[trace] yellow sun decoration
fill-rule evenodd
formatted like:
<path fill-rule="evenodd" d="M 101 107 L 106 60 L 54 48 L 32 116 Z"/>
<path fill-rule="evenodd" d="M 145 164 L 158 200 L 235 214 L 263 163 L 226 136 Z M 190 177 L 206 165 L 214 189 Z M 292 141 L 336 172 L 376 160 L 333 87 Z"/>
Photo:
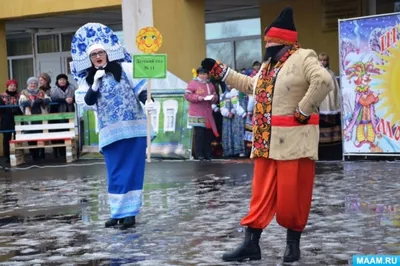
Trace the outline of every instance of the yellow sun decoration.
<path fill-rule="evenodd" d="M 376 78 L 382 81 L 378 86 L 378 89 L 382 90 L 381 95 L 382 103 L 377 110 L 384 110 L 383 117 L 389 117 L 392 119 L 388 119 L 392 125 L 400 124 L 400 61 L 400 40 L 395 45 L 388 49 L 390 55 L 380 55 L 380 57 L 386 62 L 382 65 L 375 66 L 381 70 L 382 70 L 381 74 L 376 76 Z"/>

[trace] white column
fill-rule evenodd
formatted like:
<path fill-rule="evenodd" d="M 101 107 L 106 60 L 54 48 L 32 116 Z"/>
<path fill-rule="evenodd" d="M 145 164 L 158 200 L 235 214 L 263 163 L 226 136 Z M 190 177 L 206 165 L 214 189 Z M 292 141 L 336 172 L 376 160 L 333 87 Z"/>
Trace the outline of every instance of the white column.
<path fill-rule="evenodd" d="M 123 31 L 125 47 L 130 54 L 142 54 L 142 52 L 137 48 L 136 43 L 136 36 L 139 30 L 145 27 L 154 26 L 153 13 L 153 0 L 122 0 L 122 9 Z M 152 84 L 151 82 L 152 89 L 184 89 L 187 87 L 187 83 L 183 81 L 168 71 L 166 79 L 152 79 Z M 190 69 L 187 71 L 191 71 Z"/>
<path fill-rule="evenodd" d="M 122 10 L 123 32 L 124 36 L 125 46 L 129 53 L 134 54 L 141 54 L 136 45 L 136 36 L 139 30 L 144 27 L 153 26 L 153 9 L 152 0 L 122 0 Z"/>

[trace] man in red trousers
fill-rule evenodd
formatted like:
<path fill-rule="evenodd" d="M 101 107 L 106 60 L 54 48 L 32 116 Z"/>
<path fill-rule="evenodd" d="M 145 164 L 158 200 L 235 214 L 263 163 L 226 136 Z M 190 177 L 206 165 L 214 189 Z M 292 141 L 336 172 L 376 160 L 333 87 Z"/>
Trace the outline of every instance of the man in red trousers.
<path fill-rule="evenodd" d="M 297 34 L 294 23 L 292 9 L 288 7 L 284 9 L 278 18 L 269 26 L 265 30 L 264 35 L 266 43 L 266 49 L 264 61 L 258 74 L 252 77 L 238 73 L 221 63 L 209 58 L 203 60 L 202 66 L 209 71 L 215 77 L 245 93 L 254 95 L 255 103 L 253 118 L 253 144 L 251 157 L 254 161 L 254 174 L 252 188 L 252 196 L 248 215 L 242 219 L 241 225 L 247 226 L 244 243 L 232 252 L 223 255 L 223 260 L 227 261 L 260 260 L 261 256 L 259 240 L 263 229 L 267 227 L 275 215 L 278 223 L 287 229 L 287 244 L 283 260 L 287 262 L 293 262 L 300 259 L 300 236 L 306 225 L 310 210 L 315 171 L 315 162 L 318 158 L 319 120 L 317 108 L 333 87 L 331 75 L 320 64 L 316 53 L 312 50 L 300 48 L 297 42 Z"/>

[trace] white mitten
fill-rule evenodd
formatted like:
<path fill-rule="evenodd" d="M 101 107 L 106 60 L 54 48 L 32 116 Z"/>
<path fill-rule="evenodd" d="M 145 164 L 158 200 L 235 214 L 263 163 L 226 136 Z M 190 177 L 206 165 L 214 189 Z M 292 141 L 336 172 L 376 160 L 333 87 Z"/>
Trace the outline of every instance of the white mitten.
<path fill-rule="evenodd" d="M 219 111 L 219 107 L 215 104 L 212 104 L 212 107 L 213 111 L 217 113 Z"/>
<path fill-rule="evenodd" d="M 156 110 L 155 107 L 155 103 L 153 101 L 149 100 L 147 102 L 146 100 L 145 107 L 144 105 L 146 112 L 147 113 L 151 113 L 155 111 Z"/>
<path fill-rule="evenodd" d="M 105 70 L 97 70 L 94 76 L 94 81 L 92 86 L 92 90 L 97 91 L 99 89 L 100 85 L 100 80 L 105 74 Z"/>

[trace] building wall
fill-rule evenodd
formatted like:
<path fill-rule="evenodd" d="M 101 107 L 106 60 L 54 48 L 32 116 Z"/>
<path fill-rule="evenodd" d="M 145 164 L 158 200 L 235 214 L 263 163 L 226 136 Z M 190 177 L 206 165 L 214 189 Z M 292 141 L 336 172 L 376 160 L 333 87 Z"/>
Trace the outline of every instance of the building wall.
<path fill-rule="evenodd" d="M 5 87 L 3 85 L 8 78 L 7 65 L 7 50 L 5 28 L 6 20 L 17 19 L 21 19 L 30 17 L 53 16 L 58 13 L 74 12 L 90 10 L 101 8 L 114 8 L 121 5 L 121 0 L 98 0 L 94 1 L 70 0 L 66 1 L 46 0 L 13 0 L 11 1 L 7 1 L 7 4 L 2 6 L 0 10 L 0 67 L 0 81 L 1 87 Z"/>
<path fill-rule="evenodd" d="M 6 34 L 5 23 L 1 21 L 0 22 L 0 88 L 3 88 L 8 77 L 8 73 L 7 70 L 8 70 L 6 42 Z"/>
<path fill-rule="evenodd" d="M 294 15 L 295 25 L 298 32 L 300 46 L 303 48 L 307 48 L 315 50 L 317 54 L 321 52 L 327 52 L 330 56 L 330 62 L 332 70 L 336 73 L 338 73 L 339 59 L 338 50 L 338 34 L 337 30 L 331 31 L 323 31 L 322 18 L 323 9 L 321 0 L 281 0 L 273 2 L 273 4 L 263 4 L 261 7 L 261 16 L 262 26 L 264 27 L 268 25 L 273 21 L 274 21 L 284 7 L 291 6 L 294 11 Z"/>
<path fill-rule="evenodd" d="M 322 9 L 320 0 L 303 0 L 299 1 L 281 0 L 269 5 L 263 5 L 261 8 L 261 20 L 264 27 L 270 24 L 280 13 L 283 8 L 290 5 L 293 8 L 294 12 L 295 25 L 298 32 L 300 47 L 313 49 L 318 53 L 323 51 L 328 53 L 331 57 L 331 66 L 333 71 L 338 72 L 338 34 L 336 31 L 332 32 L 322 32 L 320 16 L 315 16 L 315 14 L 320 14 Z"/>
<path fill-rule="evenodd" d="M 159 52 L 168 54 L 168 70 L 183 80 L 187 81 L 192 78 L 192 68 L 197 68 L 206 55 L 205 29 L 204 6 L 204 0 L 189 1 L 175 0 L 153 0 L 153 14 L 154 26 L 160 31 L 163 36 L 163 44 Z"/>
<path fill-rule="evenodd" d="M 2 6 L 0 10 L 0 20 L 5 19 L 15 19 L 25 17 L 51 15 L 55 13 L 72 12 L 95 9 L 117 7 L 121 5 L 121 0 L 72 0 L 65 1 L 51 0 L 11 0 L 13 1 L 1 0 L 8 3 Z"/>

